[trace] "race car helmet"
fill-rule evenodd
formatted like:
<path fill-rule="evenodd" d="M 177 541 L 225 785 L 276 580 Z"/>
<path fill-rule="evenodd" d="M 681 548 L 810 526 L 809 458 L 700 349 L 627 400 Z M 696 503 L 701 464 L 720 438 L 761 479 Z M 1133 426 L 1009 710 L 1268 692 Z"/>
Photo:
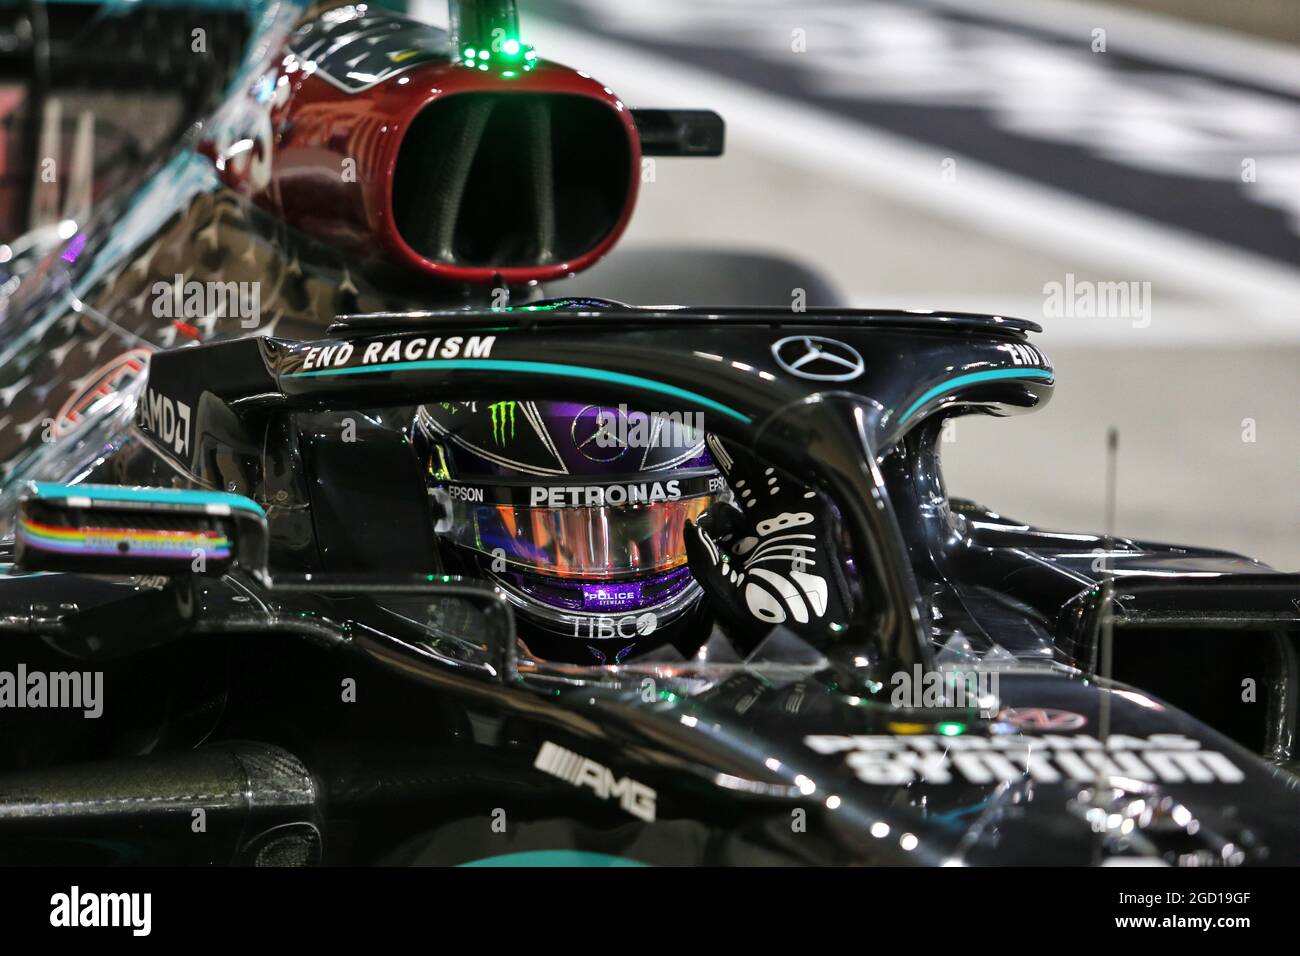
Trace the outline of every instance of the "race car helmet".
<path fill-rule="evenodd" d="M 684 529 L 725 493 L 726 485 L 705 445 L 701 417 L 691 413 L 644 413 L 621 405 L 503 400 L 494 402 L 447 402 L 423 406 L 416 415 L 416 438 L 423 446 L 435 532 L 453 563 L 500 586 L 515 608 L 520 638 L 527 653 L 541 660 L 593 665 L 622 663 L 670 643 L 687 655 L 707 637 L 701 591 L 687 567 Z"/>

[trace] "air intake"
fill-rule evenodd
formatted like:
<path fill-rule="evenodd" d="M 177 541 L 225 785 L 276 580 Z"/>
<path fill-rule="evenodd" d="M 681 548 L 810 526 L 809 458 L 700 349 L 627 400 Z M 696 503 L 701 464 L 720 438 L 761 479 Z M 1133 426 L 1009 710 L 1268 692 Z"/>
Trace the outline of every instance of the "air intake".
<path fill-rule="evenodd" d="M 558 265 L 576 260 L 598 247 L 622 223 L 630 196 L 632 168 L 629 138 L 623 121 L 606 103 L 588 97 L 565 94 L 526 95 L 480 92 L 454 95 L 433 101 L 413 120 L 399 148 L 392 191 L 392 211 L 399 235 L 420 256 L 437 264 L 483 268 L 514 268 Z"/>
<path fill-rule="evenodd" d="M 452 283 L 516 285 L 564 278 L 590 266 L 611 248 L 632 214 L 640 177 L 641 147 L 636 119 L 616 94 L 589 75 L 540 58 L 521 45 L 522 67 L 476 46 L 454 47 L 446 33 L 362 4 L 343 7 L 297 31 L 271 85 L 260 84 L 231 108 L 231 119 L 212 123 L 199 149 L 212 160 L 224 184 L 294 228 L 333 247 L 357 265 L 390 276 L 394 269 Z M 697 138 L 682 113 L 661 113 L 651 125 L 658 156 L 685 137 L 694 148 Z"/>

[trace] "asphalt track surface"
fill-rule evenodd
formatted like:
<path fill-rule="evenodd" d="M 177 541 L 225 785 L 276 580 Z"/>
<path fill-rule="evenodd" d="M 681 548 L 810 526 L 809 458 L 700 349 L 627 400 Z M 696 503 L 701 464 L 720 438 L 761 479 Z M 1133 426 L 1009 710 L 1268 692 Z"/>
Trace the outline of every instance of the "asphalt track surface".
<path fill-rule="evenodd" d="M 816 266 L 852 305 L 988 311 L 1037 319 L 1058 373 L 1056 396 L 1046 410 L 1016 419 L 964 418 L 943 453 L 949 488 L 1014 517 L 1050 527 L 1101 530 L 1105 429 L 1121 429 L 1117 531 L 1128 536 L 1216 545 L 1300 571 L 1300 53 L 1296 48 L 1093 3 L 945 0 L 904 3 L 770 0 L 551 0 L 524 4 L 526 37 L 542 55 L 580 67 L 606 82 L 632 106 L 714 107 L 728 120 L 728 154 L 719 160 L 659 160 L 622 248 L 707 247 L 788 256 Z M 1133 297 L 1110 315 L 1054 305 L 1051 289 L 1089 289 L 1089 283 L 1120 283 Z"/>

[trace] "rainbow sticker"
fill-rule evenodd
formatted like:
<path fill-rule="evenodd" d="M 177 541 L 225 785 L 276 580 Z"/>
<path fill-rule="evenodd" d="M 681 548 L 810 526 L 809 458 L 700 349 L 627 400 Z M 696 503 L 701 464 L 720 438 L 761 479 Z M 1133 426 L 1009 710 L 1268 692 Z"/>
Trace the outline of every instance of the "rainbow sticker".
<path fill-rule="evenodd" d="M 17 535 L 24 543 L 43 551 L 86 556 L 131 556 L 164 559 L 173 558 L 188 559 L 194 556 L 196 551 L 211 559 L 230 558 L 231 544 L 229 538 L 216 531 L 151 530 L 123 528 L 70 528 L 43 524 L 22 517 L 19 522 Z"/>

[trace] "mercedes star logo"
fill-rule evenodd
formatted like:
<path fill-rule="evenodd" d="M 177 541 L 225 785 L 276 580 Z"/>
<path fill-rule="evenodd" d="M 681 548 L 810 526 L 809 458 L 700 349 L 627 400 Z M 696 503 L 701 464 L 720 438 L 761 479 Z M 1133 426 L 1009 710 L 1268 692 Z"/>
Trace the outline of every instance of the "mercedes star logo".
<path fill-rule="evenodd" d="M 601 463 L 611 462 L 621 457 L 628 451 L 626 421 L 619 421 L 623 416 L 622 410 L 596 405 L 587 405 L 574 418 L 571 427 L 571 436 L 577 451 L 590 461 Z"/>
<path fill-rule="evenodd" d="M 790 374 L 806 379 L 824 381 L 848 381 L 860 376 L 865 368 L 864 360 L 858 351 L 844 342 L 821 336 L 802 335 L 783 338 L 772 345 L 772 352 L 779 365 Z"/>

